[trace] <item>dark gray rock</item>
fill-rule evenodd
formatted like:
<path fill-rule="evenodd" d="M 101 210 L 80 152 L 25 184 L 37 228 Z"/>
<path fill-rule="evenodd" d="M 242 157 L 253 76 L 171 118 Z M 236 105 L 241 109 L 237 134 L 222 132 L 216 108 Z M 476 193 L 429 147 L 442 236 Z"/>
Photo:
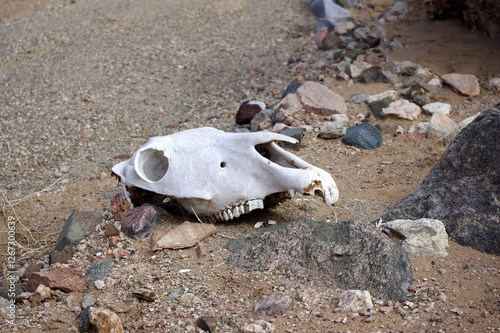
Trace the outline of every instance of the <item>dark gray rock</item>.
<path fill-rule="evenodd" d="M 373 66 L 363 71 L 362 75 L 363 79 L 364 82 L 369 83 L 376 83 L 380 82 L 393 83 L 397 82 L 397 76 L 391 73 L 387 70 L 383 70 L 380 66 Z"/>
<path fill-rule="evenodd" d="M 114 266 L 115 264 L 115 260 L 113 259 L 109 259 L 102 261 L 91 266 L 90 266 L 85 275 L 90 284 L 97 280 L 104 280 L 109 274 L 109 273 Z"/>
<path fill-rule="evenodd" d="M 370 109 L 375 116 L 375 117 L 379 118 L 383 118 L 380 114 L 383 108 L 387 108 L 388 107 L 390 103 L 395 102 L 393 101 L 395 100 L 390 97 L 386 97 L 380 100 L 374 101 L 370 103 L 369 104 Z"/>
<path fill-rule="evenodd" d="M 59 235 L 56 245 L 55 250 L 60 251 L 64 249 L 67 245 L 71 245 L 79 241 L 95 230 L 96 226 L 102 222 L 102 213 L 98 212 L 88 211 L 74 211 L 70 216 L 65 223 Z"/>
<path fill-rule="evenodd" d="M 398 203 L 381 218 L 385 221 L 389 221 L 397 219 L 413 219 L 427 218 L 438 219 L 444 223 L 449 237 L 461 245 L 469 246 L 479 251 L 496 254 L 500 254 L 500 205 L 498 199 L 500 191 L 500 103 L 493 108 L 483 112 L 476 119 L 460 132 L 437 163 L 418 187 L 409 195 Z"/>
<path fill-rule="evenodd" d="M 346 135 L 342 139 L 343 144 L 354 146 L 361 149 L 368 149 L 370 150 L 379 148 L 382 144 L 382 136 L 379 130 L 371 124 L 367 123 L 363 123 L 349 128 L 348 127 Z"/>
<path fill-rule="evenodd" d="M 335 48 L 338 46 L 338 40 L 336 36 L 332 34 L 329 34 L 325 36 L 321 42 L 321 43 L 318 48 L 321 50 L 325 51 L 334 49 Z"/>
<path fill-rule="evenodd" d="M 49 265 L 51 265 L 55 263 L 65 263 L 73 257 L 73 250 L 72 245 L 66 245 L 62 250 L 58 251 L 54 251 L 49 254 Z"/>
<path fill-rule="evenodd" d="M 426 95 L 424 94 L 416 96 L 412 99 L 413 103 L 414 103 L 422 107 L 423 106 L 427 104 L 431 103 L 431 99 Z"/>
<path fill-rule="evenodd" d="M 90 309 L 96 307 L 95 305 L 90 305 L 84 309 L 77 315 L 76 319 L 78 323 L 78 332 L 83 333 L 96 333 L 98 332 L 97 328 L 93 325 L 91 324 L 90 319 Z"/>
<path fill-rule="evenodd" d="M 305 130 L 302 128 L 297 128 L 285 127 L 278 133 L 283 134 L 296 139 L 298 142 L 297 144 L 293 144 L 288 142 L 280 142 L 279 145 L 284 148 L 289 148 L 295 150 L 299 150 L 301 146 L 301 141 L 304 135 Z"/>
<path fill-rule="evenodd" d="M 301 82 L 293 81 L 295 82 L 291 82 L 286 88 L 283 94 L 282 95 L 282 99 L 286 97 L 287 95 L 291 93 L 292 94 L 296 93 L 297 89 L 301 86 L 302 86 L 302 84 Z"/>
<path fill-rule="evenodd" d="M 417 84 L 417 83 L 424 82 L 424 83 L 427 82 L 427 78 L 426 75 L 422 74 L 419 74 L 408 77 L 404 82 L 404 87 L 411 87 Z"/>
<path fill-rule="evenodd" d="M 148 237 L 155 227 L 158 217 L 156 211 L 153 207 L 144 205 L 143 206 L 137 207 L 126 213 L 121 226 L 121 230 L 124 234 L 133 239 L 142 239 Z"/>
<path fill-rule="evenodd" d="M 263 232 L 252 237 L 236 239 L 225 246 L 233 253 L 228 259 L 228 262 L 249 271 L 256 270 L 265 271 L 271 274 L 283 274 L 299 281 L 314 281 L 315 285 L 321 285 L 335 288 L 368 290 L 374 296 L 390 300 L 401 301 L 405 299 L 407 288 L 412 284 L 412 273 L 405 250 L 394 241 L 368 224 L 355 219 L 336 223 L 314 221 L 308 218 L 302 217 L 291 222 L 269 227 Z"/>

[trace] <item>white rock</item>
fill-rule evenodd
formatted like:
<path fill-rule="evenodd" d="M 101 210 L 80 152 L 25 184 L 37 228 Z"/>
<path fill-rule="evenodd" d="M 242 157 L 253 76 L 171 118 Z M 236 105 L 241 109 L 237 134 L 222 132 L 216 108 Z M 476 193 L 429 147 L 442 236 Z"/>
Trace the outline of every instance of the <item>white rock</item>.
<path fill-rule="evenodd" d="M 276 329 L 274 325 L 266 321 L 262 320 L 258 320 L 254 322 L 254 323 L 246 325 L 242 328 L 242 332 L 247 333 L 271 333 L 275 331 Z"/>
<path fill-rule="evenodd" d="M 345 114 L 333 114 L 330 118 L 331 121 L 336 122 L 347 122 L 348 120 L 348 116 Z"/>
<path fill-rule="evenodd" d="M 98 289 L 100 290 L 104 288 L 105 286 L 105 285 L 104 281 L 100 280 L 96 280 L 95 282 L 94 280 L 94 286 Z"/>
<path fill-rule="evenodd" d="M 254 225 L 254 229 L 255 227 L 256 229 L 262 227 L 263 223 L 262 221 L 258 222 Z"/>
<path fill-rule="evenodd" d="M 429 124 L 429 122 L 419 122 L 412 124 L 411 128 L 408 131 L 408 133 L 412 133 L 416 132 L 422 134 L 424 134 L 428 132 Z"/>
<path fill-rule="evenodd" d="M 410 120 L 416 120 L 421 112 L 421 110 L 419 106 L 413 103 L 406 100 L 398 100 L 391 103 L 387 108 L 383 108 L 380 114 L 383 116 L 395 116 L 399 118 Z"/>
<path fill-rule="evenodd" d="M 184 293 L 179 299 L 180 303 L 187 306 L 194 304 L 197 304 L 203 302 L 198 297 L 191 293 Z"/>
<path fill-rule="evenodd" d="M 447 115 L 449 115 L 451 110 L 451 105 L 447 103 L 437 102 L 433 102 L 435 103 L 430 103 L 423 106 L 423 110 L 429 113 L 434 114 L 439 113 Z"/>
<path fill-rule="evenodd" d="M 405 238 L 401 246 L 408 252 L 414 255 L 422 257 L 442 257 L 447 256 L 446 248 L 448 247 L 448 236 L 444 225 L 440 220 L 423 218 L 418 220 L 396 220 L 385 223 L 386 228 L 404 237 Z"/>
<path fill-rule="evenodd" d="M 369 103 L 383 99 L 387 97 L 392 97 L 390 98 L 395 99 L 397 94 L 396 91 L 392 90 L 390 90 L 377 94 L 369 96 L 366 101 Z"/>
<path fill-rule="evenodd" d="M 489 88 L 493 90 L 500 91 L 500 77 L 495 77 L 489 80 Z"/>
<path fill-rule="evenodd" d="M 364 309 L 369 309 L 373 308 L 373 305 L 369 291 L 363 290 L 347 290 L 340 295 L 338 305 L 342 312 L 357 312 Z"/>
<path fill-rule="evenodd" d="M 51 289 L 42 284 L 40 284 L 37 288 L 35 292 L 35 294 L 36 294 L 40 296 L 42 300 L 47 298 L 51 296 Z"/>
<path fill-rule="evenodd" d="M 450 133 L 451 132 L 457 127 L 457 124 L 447 116 L 444 114 L 437 113 L 432 116 L 429 124 L 428 135 L 435 134 L 439 136 L 443 136 Z"/>
<path fill-rule="evenodd" d="M 442 83 L 439 78 L 432 78 L 428 83 L 437 87 L 442 87 Z"/>

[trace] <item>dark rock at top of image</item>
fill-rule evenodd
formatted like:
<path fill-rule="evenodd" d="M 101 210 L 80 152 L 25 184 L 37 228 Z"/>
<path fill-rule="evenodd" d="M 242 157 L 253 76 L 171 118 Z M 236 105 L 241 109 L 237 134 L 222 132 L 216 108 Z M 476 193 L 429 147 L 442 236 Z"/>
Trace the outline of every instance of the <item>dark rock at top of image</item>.
<path fill-rule="evenodd" d="M 90 233 L 95 230 L 96 226 L 102 222 L 102 213 L 98 212 L 88 211 L 74 211 L 70 216 L 65 223 L 59 235 L 56 245 L 55 250 L 60 251 L 64 249 L 67 245 L 71 245 L 81 240 Z"/>
<path fill-rule="evenodd" d="M 500 255 L 500 206 L 499 202 L 500 184 L 500 104 L 483 112 L 476 119 L 460 132 L 437 163 L 418 187 L 381 217 L 383 220 L 431 218 L 441 220 L 445 225 L 449 237 L 461 245 L 468 246 L 480 251 Z"/>
<path fill-rule="evenodd" d="M 330 288 L 357 289 L 367 290 L 376 297 L 397 301 L 405 300 L 407 289 L 412 283 L 412 272 L 405 250 L 393 240 L 368 224 L 356 219 L 334 223 L 322 221 L 315 221 L 305 217 L 301 217 L 290 222 L 267 228 L 264 232 L 250 237 L 233 240 L 225 247 L 233 253 L 228 259 L 228 262 L 244 269 L 264 271 L 271 274 L 283 274 L 301 280 L 314 280 L 316 284 L 322 284 Z"/>
<path fill-rule="evenodd" d="M 237 112 L 236 117 L 236 122 L 238 125 L 249 124 L 255 115 L 262 111 L 266 109 L 267 105 L 263 102 L 255 99 L 251 99 L 243 102 L 240 106 Z"/>
<path fill-rule="evenodd" d="M 361 149 L 367 149 L 371 150 L 379 148 L 382 144 L 382 136 L 379 130 L 370 123 L 365 123 L 353 126 L 347 129 L 346 135 L 342 138 L 342 142 L 347 145 L 354 146 Z"/>

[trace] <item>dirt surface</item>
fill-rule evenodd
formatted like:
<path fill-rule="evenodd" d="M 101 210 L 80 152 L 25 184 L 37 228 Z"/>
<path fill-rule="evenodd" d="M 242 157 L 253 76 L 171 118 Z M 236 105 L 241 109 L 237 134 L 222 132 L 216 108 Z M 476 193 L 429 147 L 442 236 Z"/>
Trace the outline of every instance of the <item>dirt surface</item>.
<path fill-rule="evenodd" d="M 307 10 L 309 1 L 224 0 L 220 1 L 149 0 L 120 2 L 104 0 L 51 1 L 12 0 L 0 2 L 0 151 L 0 181 L 4 222 L 0 228 L 0 247 L 3 266 L 3 285 L 7 287 L 7 225 L 9 217 L 16 218 L 16 265 L 18 269 L 40 261 L 46 265 L 62 226 L 73 210 L 102 211 L 106 216 L 102 225 L 112 223 L 107 193 L 121 190 L 116 180 L 110 177 L 109 167 L 129 157 L 147 138 L 203 125 L 229 131 L 240 103 L 252 97 L 270 103 L 278 102 L 284 89 L 292 80 L 318 80 L 346 99 L 353 94 L 373 94 L 394 88 L 389 83 L 368 84 L 338 80 L 332 70 L 325 69 L 325 55 L 311 40 L 317 21 Z M 338 312 L 336 300 L 341 290 L 316 288 L 314 284 L 306 286 L 260 272 L 247 273 L 226 264 L 223 246 L 233 239 L 263 231 L 252 226 L 258 221 L 283 223 L 301 215 L 332 221 L 358 217 L 369 223 L 417 187 L 447 147 L 435 139 L 384 136 L 384 145 L 373 152 L 346 147 L 338 140 L 318 140 L 316 131 L 308 131 L 297 156 L 330 172 L 339 187 L 340 199 L 332 211 L 315 198 L 299 196 L 274 208 L 250 213 L 233 222 L 217 224 L 218 234 L 201 242 L 209 255 L 197 259 L 194 249 L 152 252 L 153 239 L 187 219 L 179 213 L 161 217 L 152 239 L 133 241 L 122 235 L 117 245 L 111 245 L 100 229 L 78 245 L 71 265 L 84 272 L 92 264 L 113 256 L 115 246 L 125 249 L 102 291 L 92 286 L 84 293 L 61 293 L 43 301 L 36 298 L 20 303 L 15 326 L 2 321 L 1 328 L 6 331 L 75 331 L 82 296 L 93 295 L 99 307 L 110 308 L 118 314 L 127 332 L 194 332 L 198 316 L 215 316 L 219 332 L 235 332 L 258 318 L 252 310 L 261 298 L 282 293 L 293 298 L 293 307 L 283 315 L 259 316 L 276 326 L 276 332 L 492 332 L 500 330 L 499 258 L 450 242 L 447 258 L 410 258 L 416 284 L 408 303 L 394 304 L 381 300 L 369 316 Z M 404 21 L 383 26 L 407 47 L 390 52 L 388 60 L 410 60 L 439 75 L 451 72 L 469 73 L 478 76 L 482 95 L 472 98 L 461 96 L 446 88 L 435 99 L 452 104 L 452 119 L 457 122 L 498 103 L 500 95 L 488 88 L 488 79 L 499 75 L 500 43 L 464 28 L 456 21 L 429 21 L 423 8 L 415 8 Z M 352 13 L 365 20 L 375 16 L 391 2 L 385 0 L 369 1 Z M 202 302 L 193 304 L 165 300 L 174 288 L 197 296 Z M 153 290 L 159 298 L 153 303 L 140 302 L 129 293 L 140 286 Z M 354 124 L 358 113 L 368 113 L 368 106 L 348 103 L 349 124 Z M 298 295 L 307 290 L 317 292 L 320 300 L 312 305 Z M 392 119 L 383 122 L 409 129 L 412 122 Z M 322 118 L 305 114 L 305 122 L 315 128 Z M 423 114 L 419 121 L 431 118 Z M 300 58 L 300 63 L 288 61 Z"/>

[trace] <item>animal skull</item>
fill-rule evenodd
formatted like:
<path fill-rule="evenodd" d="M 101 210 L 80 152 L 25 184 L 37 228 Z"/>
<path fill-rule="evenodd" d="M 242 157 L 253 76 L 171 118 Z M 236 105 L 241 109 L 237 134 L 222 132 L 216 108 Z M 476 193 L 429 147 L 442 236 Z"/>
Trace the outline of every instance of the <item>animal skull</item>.
<path fill-rule="evenodd" d="M 113 166 L 113 172 L 121 178 L 127 195 L 127 190 L 142 189 L 174 199 L 188 211 L 208 222 L 231 220 L 251 211 L 264 208 L 264 199 L 274 198 L 280 199 L 293 197 L 296 191 L 307 194 L 321 195 L 327 204 L 332 204 L 338 200 L 338 188 L 329 173 L 306 162 L 276 145 L 280 141 L 298 143 L 296 139 L 283 135 L 269 132 L 247 133 L 228 133 L 212 128 L 199 128 L 184 131 L 166 136 L 152 138 L 135 152 L 130 159 Z"/>

